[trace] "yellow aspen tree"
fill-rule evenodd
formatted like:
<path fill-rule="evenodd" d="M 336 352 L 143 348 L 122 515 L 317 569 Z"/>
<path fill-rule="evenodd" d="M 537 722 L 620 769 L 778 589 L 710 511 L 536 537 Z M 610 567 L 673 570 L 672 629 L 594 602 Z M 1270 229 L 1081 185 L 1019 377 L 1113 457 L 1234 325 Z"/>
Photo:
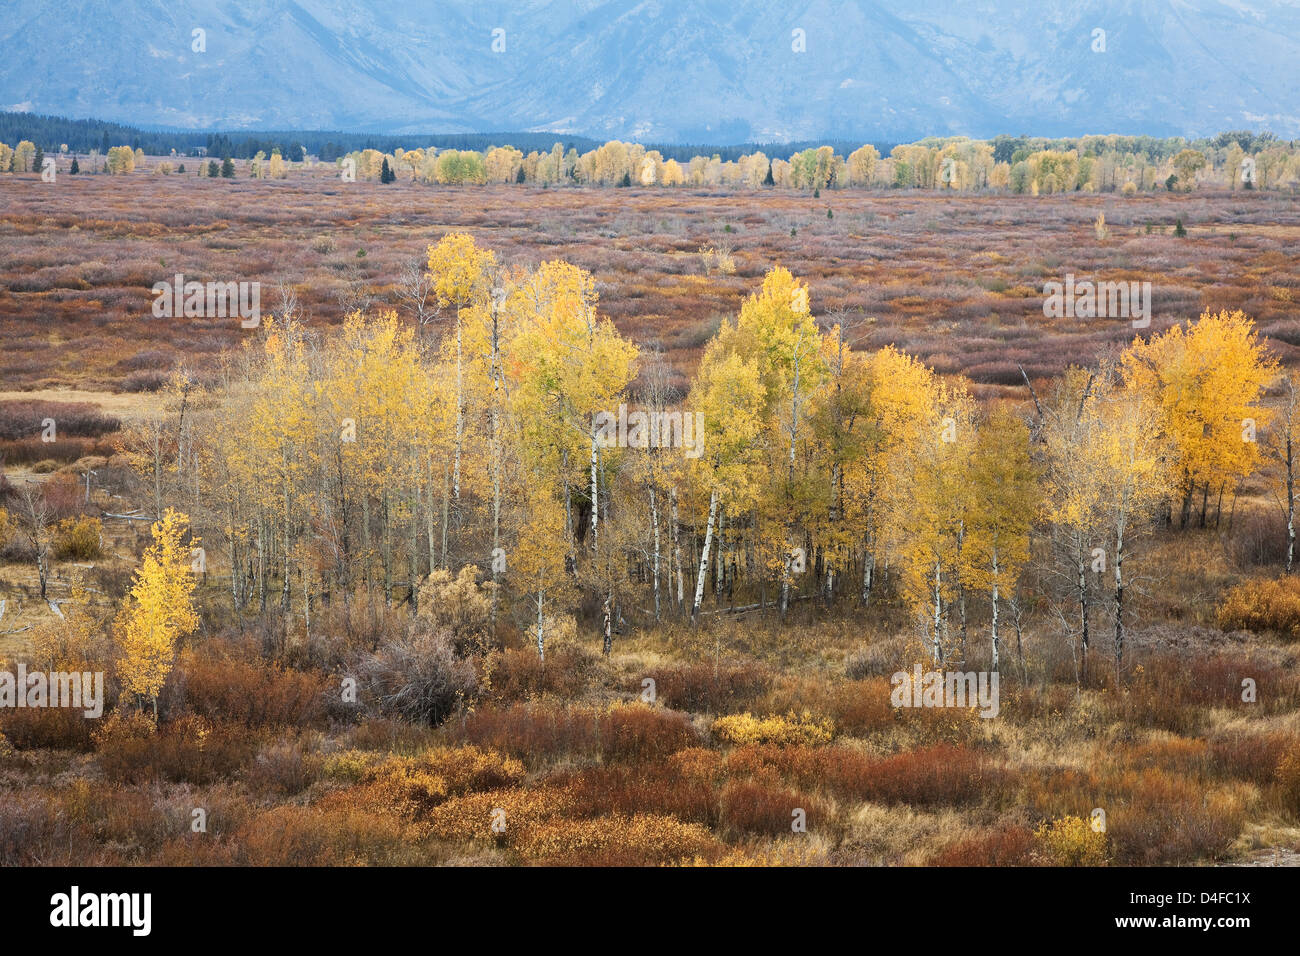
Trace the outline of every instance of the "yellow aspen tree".
<path fill-rule="evenodd" d="M 919 619 L 934 661 L 942 666 L 949 657 L 948 631 L 951 608 L 954 602 L 962 614 L 962 638 L 965 643 L 964 594 L 960 575 L 970 498 L 967 476 L 975 442 L 973 404 L 962 382 L 951 386 L 937 382 L 929 417 L 912 443 L 905 447 L 897 465 L 897 496 L 893 503 L 898 522 L 896 547 L 900 559 L 902 592 Z"/>
<path fill-rule="evenodd" d="M 1125 641 L 1126 587 L 1125 566 L 1141 533 L 1149 527 L 1149 521 L 1166 488 L 1165 472 L 1168 456 L 1158 424 L 1158 411 L 1146 394 L 1118 387 L 1113 369 L 1103 366 L 1104 380 L 1090 398 L 1099 420 L 1101 449 L 1097 479 L 1102 488 L 1102 509 L 1112 579 L 1113 648 L 1117 682 L 1120 678 Z"/>
<path fill-rule="evenodd" d="M 157 715 L 157 698 L 173 665 L 177 642 L 196 631 L 199 623 L 192 599 L 195 582 L 191 568 L 191 549 L 197 545 L 197 538 L 185 546 L 182 542 L 188 528 L 188 517 L 169 508 L 151 528 L 153 542 L 145 551 L 130 591 L 116 622 L 117 643 L 122 656 L 118 665 L 118 675 L 124 691 L 140 701 L 150 700 Z"/>
<path fill-rule="evenodd" d="M 1014 592 L 1030 553 L 1030 533 L 1033 521 L 1040 508 L 1039 474 L 1030 457 L 1029 431 L 1022 419 L 1004 409 L 995 409 L 978 428 L 968 481 L 972 497 L 963 552 L 963 572 L 969 586 L 988 593 L 991 612 L 991 666 L 994 671 L 1000 670 L 999 610 L 1002 595 Z M 1017 647 L 1017 653 L 1023 673 L 1023 652 Z"/>
<path fill-rule="evenodd" d="M 495 257 L 492 252 L 478 249 L 472 236 L 462 233 L 449 233 L 427 250 L 427 268 L 433 280 L 433 287 L 440 307 L 455 307 L 454 349 L 456 376 L 456 440 L 453 464 L 452 490 L 455 500 L 460 499 L 460 480 L 464 430 L 463 353 L 462 310 L 481 301 L 491 295 L 490 277 L 495 268 Z"/>
<path fill-rule="evenodd" d="M 1172 477 L 1180 502 L 1180 526 L 1188 527 L 1196 490 L 1201 492 L 1200 526 L 1206 526 L 1210 491 L 1217 488 L 1220 504 L 1225 485 L 1250 475 L 1258 467 L 1259 447 L 1254 435 L 1266 426 L 1270 412 L 1259 404 L 1265 389 L 1277 376 L 1277 366 L 1260 343 L 1252 319 L 1240 311 L 1205 312 L 1196 322 L 1173 328 L 1147 341 L 1135 340 L 1121 358 L 1124 383 L 1147 395 L 1158 409 L 1159 427 L 1172 444 Z"/>
<path fill-rule="evenodd" d="M 900 483 L 901 473 L 896 465 L 905 450 L 933 429 L 938 395 L 933 373 L 919 361 L 889 346 L 869 356 L 859 390 L 869 396 L 860 454 L 845 460 L 846 517 L 862 547 L 861 604 L 868 605 L 875 581 L 878 551 L 889 549 L 897 538 L 898 519 L 904 512 Z"/>
<path fill-rule="evenodd" d="M 702 417 L 701 454 L 691 462 L 691 474 L 696 487 L 708 503 L 704 540 L 700 554 L 691 613 L 692 624 L 698 620 L 709 564 L 714 532 L 720 505 L 735 513 L 744 513 L 753 506 L 759 489 L 762 457 L 764 393 L 757 369 L 740 354 L 726 349 L 722 343 L 728 328 L 726 321 L 720 334 L 706 349 L 687 404 L 687 410 Z"/>
<path fill-rule="evenodd" d="M 1100 575 L 1104 565 L 1107 541 L 1105 462 L 1106 450 L 1093 389 L 1098 388 L 1097 373 L 1072 366 L 1058 383 L 1045 412 L 1043 431 L 1046 448 L 1046 513 L 1052 529 L 1052 544 L 1057 560 L 1055 567 L 1078 608 L 1079 648 L 1077 674 L 1081 683 L 1087 679 L 1092 593 L 1089 569 Z"/>

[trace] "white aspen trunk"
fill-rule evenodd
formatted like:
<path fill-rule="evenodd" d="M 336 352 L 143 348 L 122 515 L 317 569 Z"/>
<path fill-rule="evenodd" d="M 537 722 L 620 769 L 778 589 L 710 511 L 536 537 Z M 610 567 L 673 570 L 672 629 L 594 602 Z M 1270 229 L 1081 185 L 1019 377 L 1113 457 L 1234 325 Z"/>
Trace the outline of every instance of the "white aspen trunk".
<path fill-rule="evenodd" d="M 434 504 L 435 500 L 434 485 L 434 463 L 430 456 L 428 474 L 428 505 L 425 509 L 426 530 L 428 557 L 428 565 L 430 572 L 437 566 Z"/>
<path fill-rule="evenodd" d="M 709 559 L 718 504 L 718 494 L 715 488 L 711 494 L 710 505 L 706 527 L 706 535 L 703 548 L 700 553 L 700 559 L 698 573 L 695 585 L 695 592 L 691 617 L 692 623 L 696 622 L 702 601 L 705 582 L 709 564 Z"/>
<path fill-rule="evenodd" d="M 539 660 L 544 661 L 544 627 L 543 623 L 544 589 L 538 589 L 535 600 L 536 606 L 536 640 L 539 657 Z"/>
<path fill-rule="evenodd" d="M 873 585 L 875 562 L 875 557 L 874 552 L 868 547 L 865 551 L 863 565 L 862 597 L 862 601 L 864 608 L 868 605 Z"/>
<path fill-rule="evenodd" d="M 660 538 L 659 517 L 657 507 L 656 490 L 652 483 L 649 491 L 653 534 L 653 591 L 655 620 L 659 621 L 661 612 L 660 603 Z"/>
<path fill-rule="evenodd" d="M 458 305 L 456 316 L 456 410 L 455 433 L 455 448 L 453 470 L 453 496 L 458 502 L 460 497 L 460 471 L 463 440 L 464 418 L 463 411 L 464 407 L 462 373 L 462 334 L 460 309 Z"/>
<path fill-rule="evenodd" d="M 670 492 L 670 541 L 672 556 L 672 561 L 675 567 L 676 585 L 676 607 L 679 614 L 684 605 L 684 575 L 681 558 L 681 553 L 678 530 L 677 492 L 674 486 Z"/>
<path fill-rule="evenodd" d="M 598 552 L 599 499 L 598 492 L 598 449 L 594 416 L 591 428 L 590 478 L 592 544 L 593 555 Z"/>
<path fill-rule="evenodd" d="M 1126 512 L 1121 508 L 1116 530 L 1116 547 L 1114 561 L 1114 602 L 1115 624 L 1114 647 L 1117 685 L 1120 677 L 1125 637 L 1124 620 L 1124 582 L 1122 572 L 1124 556 L 1124 538 L 1126 527 Z"/>
<path fill-rule="evenodd" d="M 996 547 L 993 548 L 992 555 L 993 580 L 991 598 L 991 639 L 992 669 L 995 673 L 999 670 L 1000 654 L 998 624 L 999 626 L 999 596 L 998 575 L 999 571 L 998 558 Z"/>
<path fill-rule="evenodd" d="M 933 647 L 932 651 L 935 662 L 941 665 L 943 664 L 943 652 L 941 638 L 942 615 L 941 574 L 941 564 L 937 560 L 934 567 L 934 586 L 933 595 L 934 599 L 933 614 Z"/>
<path fill-rule="evenodd" d="M 1286 479 L 1287 509 L 1287 528 L 1288 542 L 1286 564 L 1286 574 L 1292 573 L 1293 567 L 1296 537 L 1295 522 L 1294 457 L 1291 434 L 1289 428 L 1286 443 L 1287 474 Z"/>

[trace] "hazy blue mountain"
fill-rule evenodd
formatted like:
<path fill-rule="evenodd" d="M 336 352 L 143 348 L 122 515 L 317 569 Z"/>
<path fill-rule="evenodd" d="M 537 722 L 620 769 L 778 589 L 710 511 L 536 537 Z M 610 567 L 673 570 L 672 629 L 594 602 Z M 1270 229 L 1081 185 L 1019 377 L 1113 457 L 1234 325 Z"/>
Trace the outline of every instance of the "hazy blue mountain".
<path fill-rule="evenodd" d="M 925 135 L 1020 133 L 1051 135 L 1100 132 L 1200 135 L 1236 128 L 1270 129 L 1285 138 L 1300 136 L 1300 8 L 1282 0 L 904 0 L 835 3 L 828 0 L 436 0 L 1 0 L 0 5 L 0 108 L 187 128 L 354 129 L 396 132 L 538 130 L 672 142 L 726 142 L 840 138 L 902 141 Z M 192 51 L 193 29 L 206 30 L 206 53 Z M 493 29 L 504 29 L 505 52 L 493 52 Z M 806 53 L 792 50 L 795 29 L 805 31 Z M 1094 52 L 1094 29 L 1105 29 L 1105 52 Z"/>

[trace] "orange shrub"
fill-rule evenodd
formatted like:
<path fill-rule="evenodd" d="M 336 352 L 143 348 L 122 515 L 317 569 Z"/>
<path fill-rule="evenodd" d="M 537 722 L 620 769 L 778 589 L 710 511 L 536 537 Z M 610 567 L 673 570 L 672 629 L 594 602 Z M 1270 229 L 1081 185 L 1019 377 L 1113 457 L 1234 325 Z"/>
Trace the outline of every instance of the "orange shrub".
<path fill-rule="evenodd" d="M 161 854 L 160 865 L 237 865 L 293 867 L 305 866 L 408 865 L 422 862 L 418 848 L 412 845 L 410 828 L 396 819 L 354 808 L 325 809 L 287 805 L 273 808 L 240 825 L 227 841 L 182 839 L 172 841 Z"/>
<path fill-rule="evenodd" d="M 1188 863 L 1208 857 L 1215 858 L 1223 854 L 1240 833 L 1245 820 L 1245 808 L 1240 798 L 1230 791 L 1209 790 L 1197 781 L 1175 776 L 1161 770 L 1125 771 L 1116 779 L 1104 782 L 1096 797 L 1097 805 L 1106 810 L 1107 835 L 1117 861 L 1125 864 L 1148 865 Z"/>
<path fill-rule="evenodd" d="M 92 719 L 84 717 L 84 709 L 62 707 L 16 708 L 0 708 L 0 733 L 18 750 L 46 748 L 87 752 L 94 749 L 94 734 L 99 730 L 104 718 Z"/>
<path fill-rule="evenodd" d="M 256 749 L 256 739 L 247 728 L 233 723 L 213 724 L 201 717 L 187 716 L 156 729 L 149 718 L 141 716 L 124 716 L 114 711 L 95 735 L 99 766 L 107 779 L 118 781 L 137 782 L 159 780 L 205 784 L 232 776 L 251 760 Z"/>
<path fill-rule="evenodd" d="M 1274 580 L 1247 581 L 1233 588 L 1223 597 L 1216 610 L 1216 622 L 1222 630 L 1246 630 L 1259 633 L 1277 633 L 1293 640 L 1300 639 L 1300 576 L 1284 576 Z"/>
<path fill-rule="evenodd" d="M 810 788 L 822 787 L 840 797 L 864 801 L 872 786 L 871 782 L 876 773 L 876 762 L 869 757 L 849 748 L 840 746 L 781 746 L 766 744 L 736 748 L 727 755 L 726 768 L 729 774 L 769 780 L 774 776 Z"/>
<path fill-rule="evenodd" d="M 233 720 L 254 727 L 288 726 L 301 727 L 321 724 L 325 715 L 324 694 L 332 688 L 333 680 L 322 672 L 289 669 L 277 664 L 204 654 L 187 654 L 183 656 L 178 679 L 185 705 L 194 714 L 211 719 Z"/>
<path fill-rule="evenodd" d="M 470 746 L 457 748 L 433 748 L 414 757 L 394 756 L 372 764 L 361 771 L 361 780 L 378 806 L 394 809 L 404 814 L 419 817 L 451 796 L 494 789 L 519 784 L 524 778 L 524 767 L 518 760 Z"/>
<path fill-rule="evenodd" d="M 1248 781 L 1262 786 L 1273 780 L 1278 767 L 1289 747 L 1297 744 L 1296 738 L 1284 733 L 1255 733 L 1244 731 L 1218 732 L 1209 739 L 1208 746 L 1207 764 L 1210 771 L 1222 776 Z"/>
<path fill-rule="evenodd" d="M 979 866 L 1025 866 L 1034 863 L 1035 835 L 1023 826 L 1014 825 L 1005 828 L 990 830 L 951 843 L 929 859 L 928 865 L 964 867 Z"/>
<path fill-rule="evenodd" d="M 841 732 L 851 734 L 867 734 L 894 726 L 897 713 L 890 703 L 891 686 L 887 678 L 871 678 L 837 685 L 832 691 L 831 714 L 835 724 Z"/>
<path fill-rule="evenodd" d="M 910 804 L 914 805 L 957 804 L 978 801 L 983 795 L 997 790 L 1000 776 L 979 753 L 947 744 L 938 745 L 891 756 L 878 761 L 862 797 L 873 802 Z"/>
<path fill-rule="evenodd" d="M 1275 771 L 1279 796 L 1285 810 L 1295 817 L 1300 817 L 1300 743 L 1295 743 L 1279 762 Z"/>
<path fill-rule="evenodd" d="M 480 678 L 490 681 L 489 696 L 501 702 L 523 700 L 548 695 L 569 699 L 576 698 L 586 689 L 590 676 L 596 665 L 593 656 L 576 646 L 560 644 L 553 648 L 548 647 L 546 662 L 539 660 L 535 648 L 507 648 L 487 655 L 479 662 Z"/>
<path fill-rule="evenodd" d="M 679 819 L 713 825 L 717 823 L 719 811 L 718 788 L 711 777 L 681 772 L 680 765 L 671 760 L 667 763 L 638 766 L 616 765 L 593 767 L 558 777 L 552 783 L 565 789 L 572 797 L 574 806 L 591 815 L 614 813 L 630 814 L 645 812 L 671 815 Z M 675 757 L 693 751 L 680 751 Z"/>
<path fill-rule="evenodd" d="M 749 833 L 775 836 L 789 834 L 800 810 L 808 832 L 826 824 L 830 816 L 821 801 L 806 793 L 781 786 L 753 780 L 732 780 L 724 787 L 720 800 L 720 824 L 726 830 L 733 833 Z"/>
<path fill-rule="evenodd" d="M 563 788 L 546 787 L 542 788 L 512 788 L 453 797 L 429 811 L 425 819 L 429 834 L 443 839 L 458 840 L 483 840 L 505 845 L 515 844 L 538 826 L 559 816 L 575 812 L 575 802 Z M 499 830 L 493 830 L 493 822 L 498 821 Z"/>
<path fill-rule="evenodd" d="M 450 731 L 459 739 L 500 750 L 532 761 L 563 756 L 600 756 L 613 760 L 653 760 L 698 743 L 699 737 L 685 715 L 640 704 L 618 705 L 605 710 L 583 707 L 565 708 L 536 704 L 516 704 L 504 710 L 483 708 L 469 715 Z"/>
<path fill-rule="evenodd" d="M 749 662 L 741 664 L 723 666 L 715 669 L 714 665 L 703 663 L 687 663 L 652 671 L 647 675 L 655 681 L 656 691 L 662 703 L 678 710 L 718 714 L 727 713 L 750 705 L 767 690 L 771 682 L 771 675 Z"/>
<path fill-rule="evenodd" d="M 555 866 L 652 866 L 676 863 L 697 857 L 714 858 L 722 852 L 723 846 L 702 826 L 655 814 L 637 814 L 630 817 L 611 815 L 588 820 L 553 819 L 528 832 L 519 842 L 518 851 L 530 862 Z"/>

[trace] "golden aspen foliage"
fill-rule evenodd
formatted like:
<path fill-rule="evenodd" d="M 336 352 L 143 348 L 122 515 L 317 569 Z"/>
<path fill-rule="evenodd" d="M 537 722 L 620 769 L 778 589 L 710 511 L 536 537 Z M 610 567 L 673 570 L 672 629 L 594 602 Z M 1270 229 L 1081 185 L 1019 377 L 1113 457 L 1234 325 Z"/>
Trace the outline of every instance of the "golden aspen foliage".
<path fill-rule="evenodd" d="M 188 517 L 169 507 L 151 529 L 153 543 L 146 549 L 129 593 L 116 621 L 115 629 L 119 651 L 118 676 L 124 692 L 142 701 L 149 700 L 157 711 L 157 698 L 173 665 L 178 642 L 194 632 L 200 623 L 192 601 L 195 580 L 192 570 L 192 549 L 199 544 L 196 538 L 188 544 L 181 543 L 188 529 Z"/>
<path fill-rule="evenodd" d="M 1277 363 L 1267 355 L 1251 320 L 1241 310 L 1205 312 L 1198 321 L 1175 327 L 1147 341 L 1135 340 L 1121 358 L 1124 383 L 1147 396 L 1158 411 L 1158 427 L 1172 445 L 1171 476 L 1181 500 L 1181 524 L 1188 522 L 1194 492 L 1202 491 L 1202 525 L 1208 498 L 1229 483 L 1251 474 L 1259 465 L 1259 445 L 1254 433 L 1263 431 L 1271 412 L 1259 404 L 1266 387 L 1277 377 Z"/>

